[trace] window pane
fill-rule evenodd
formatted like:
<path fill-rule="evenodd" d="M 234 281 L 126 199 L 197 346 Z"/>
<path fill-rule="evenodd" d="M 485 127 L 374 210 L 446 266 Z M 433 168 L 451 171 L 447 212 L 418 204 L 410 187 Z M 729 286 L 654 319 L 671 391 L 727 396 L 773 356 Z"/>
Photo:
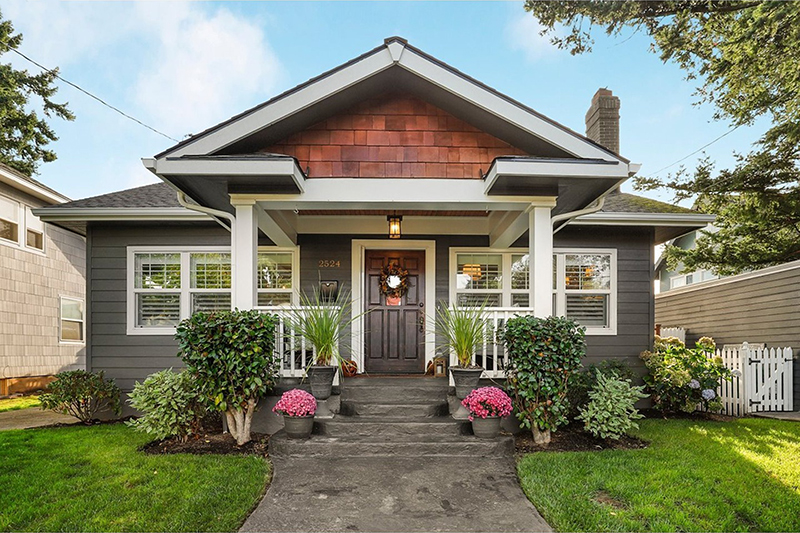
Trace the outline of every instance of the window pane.
<path fill-rule="evenodd" d="M 461 290 L 480 289 L 502 289 L 502 255 L 498 254 L 457 254 L 457 289 Z"/>
<path fill-rule="evenodd" d="M 292 289 L 292 253 L 259 252 L 258 257 L 258 270 L 257 272 L 259 289 Z"/>
<path fill-rule="evenodd" d="M 529 294 L 511 294 L 511 305 L 514 307 L 529 307 Z"/>
<path fill-rule="evenodd" d="M 611 281 L 611 260 L 608 254 L 567 254 L 565 257 L 566 269 L 565 281 L 567 289 L 582 289 L 587 290 L 610 289 Z"/>
<path fill-rule="evenodd" d="M 511 289 L 529 289 L 529 258 L 528 253 L 524 255 L 512 255 L 511 274 Z"/>
<path fill-rule="evenodd" d="M 62 319 L 83 320 L 83 303 L 79 301 L 67 299 L 61 299 L 61 315 Z"/>
<path fill-rule="evenodd" d="M 34 248 L 39 250 L 43 250 L 43 236 L 41 233 L 28 229 L 27 232 L 26 245 L 31 248 Z"/>
<path fill-rule="evenodd" d="M 608 326 L 608 295 L 582 295 L 568 294 L 566 297 L 566 316 L 577 321 L 580 324 L 586 326 L 599 326 L 604 327 Z"/>
<path fill-rule="evenodd" d="M 194 293 L 192 296 L 192 313 L 199 312 L 224 311 L 231 311 L 231 293 Z"/>
<path fill-rule="evenodd" d="M 486 307 L 501 307 L 501 294 L 497 293 L 481 294 L 471 293 L 460 293 L 458 296 L 458 305 L 463 307 L 472 306 L 479 307 L 485 303 Z"/>
<path fill-rule="evenodd" d="M 180 253 L 142 253 L 135 255 L 135 264 L 134 268 L 135 284 L 135 288 L 160 289 L 180 289 Z"/>
<path fill-rule="evenodd" d="M 231 253 L 192 253 L 190 260 L 190 288 L 213 289 L 227 289 L 231 288 Z"/>
<path fill-rule="evenodd" d="M 258 306 L 278 306 L 291 304 L 291 293 L 285 292 L 281 293 L 265 292 L 258 292 Z"/>
<path fill-rule="evenodd" d="M 61 322 L 61 340 L 70 341 L 83 341 L 83 323 L 75 321 L 63 320 Z"/>
<path fill-rule="evenodd" d="M 0 238 L 16 242 L 18 242 L 18 224 L 2 219 L 0 219 Z"/>
<path fill-rule="evenodd" d="M 180 294 L 139 293 L 137 296 L 137 318 L 136 325 L 140 327 L 157 327 L 176 326 L 180 320 Z"/>

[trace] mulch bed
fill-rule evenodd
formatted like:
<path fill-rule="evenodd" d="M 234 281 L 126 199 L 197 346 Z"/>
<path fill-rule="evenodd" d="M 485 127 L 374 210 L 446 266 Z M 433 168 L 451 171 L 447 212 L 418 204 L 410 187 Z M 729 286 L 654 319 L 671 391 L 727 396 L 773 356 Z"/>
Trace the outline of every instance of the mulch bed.
<path fill-rule="evenodd" d="M 200 455 L 210 454 L 233 455 L 255 455 L 263 457 L 268 455 L 269 434 L 251 433 L 252 440 L 242 446 L 238 446 L 234 438 L 226 433 L 208 433 L 194 438 L 190 437 L 185 443 L 176 438 L 154 441 L 141 447 L 140 450 L 148 454 L 177 454 L 182 453 Z"/>
<path fill-rule="evenodd" d="M 523 454 L 537 452 L 564 452 L 571 451 L 575 452 L 598 451 L 609 449 L 620 450 L 643 449 L 649 446 L 649 442 L 635 437 L 622 437 L 619 441 L 599 439 L 584 431 L 580 425 L 573 424 L 560 428 L 551 434 L 551 443 L 544 445 L 534 443 L 530 431 L 524 431 L 515 436 L 516 454 Z"/>

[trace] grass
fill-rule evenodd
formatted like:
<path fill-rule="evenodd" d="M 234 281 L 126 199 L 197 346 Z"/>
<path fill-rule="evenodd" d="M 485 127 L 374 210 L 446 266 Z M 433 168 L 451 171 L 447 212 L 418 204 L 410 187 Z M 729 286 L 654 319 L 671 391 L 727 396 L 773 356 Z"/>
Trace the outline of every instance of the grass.
<path fill-rule="evenodd" d="M 32 395 L 30 396 L 25 396 L 0 400 L 0 412 L 11 411 L 40 406 L 38 396 Z"/>
<path fill-rule="evenodd" d="M 518 470 L 523 490 L 549 523 L 558 531 L 800 531 L 800 423 L 751 418 L 727 422 L 680 420 L 642 420 L 638 436 L 651 441 L 651 446 L 644 450 L 529 454 L 519 460 Z"/>
<path fill-rule="evenodd" d="M 185 455 L 146 455 L 136 450 L 150 438 L 121 424 L 87 427 L 70 427 L 0 432 L 0 455 L 3 459 L 0 477 L 0 531 L 236 531 L 262 495 L 271 473 L 270 466 L 265 459 L 253 456 Z"/>

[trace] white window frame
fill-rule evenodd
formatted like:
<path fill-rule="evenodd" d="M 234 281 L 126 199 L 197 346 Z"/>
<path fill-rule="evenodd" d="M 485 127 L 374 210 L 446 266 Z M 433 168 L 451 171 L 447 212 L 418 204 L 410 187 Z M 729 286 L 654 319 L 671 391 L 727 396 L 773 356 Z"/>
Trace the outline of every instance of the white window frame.
<path fill-rule="evenodd" d="M 295 247 L 259 246 L 257 250 L 258 253 L 264 252 L 269 253 L 292 253 L 292 258 L 291 265 L 292 285 L 292 289 L 260 289 L 256 288 L 257 293 L 256 298 L 256 304 L 258 301 L 258 294 L 263 293 L 288 293 L 291 295 L 290 304 L 294 306 L 299 305 L 299 293 L 300 281 L 299 277 L 300 251 L 299 246 Z M 257 305 L 256 308 L 264 308 L 266 307 Z"/>
<path fill-rule="evenodd" d="M 86 313 L 85 300 L 82 298 L 67 296 L 59 296 L 59 344 L 80 345 L 86 345 Z M 81 334 L 82 340 L 78 341 L 75 340 L 63 339 L 62 332 L 62 325 L 64 320 L 71 322 L 79 322 L 81 325 Z M 67 300 L 80 303 L 82 318 L 83 319 L 79 320 L 63 317 L 63 302 Z"/>
<path fill-rule="evenodd" d="M 609 294 L 608 307 L 608 326 L 604 327 L 594 326 L 585 326 L 587 335 L 598 336 L 617 335 L 617 294 L 618 290 L 617 275 L 617 249 L 613 248 L 554 248 L 553 252 L 556 268 L 555 285 L 552 292 L 555 296 L 554 316 L 566 316 L 566 294 Z M 610 288 L 605 290 L 590 289 L 566 291 L 565 271 L 566 265 L 565 255 L 610 255 Z"/>
<path fill-rule="evenodd" d="M 20 248 L 21 246 L 21 234 L 24 230 L 25 225 L 22 216 L 24 212 L 21 203 L 15 199 L 4 195 L 0 195 L 0 199 L 16 205 L 16 209 L 17 215 L 16 220 L 12 220 L 2 217 L 2 220 L 17 225 L 17 240 L 11 240 L 0 236 L 0 243 L 9 246 Z"/>
<path fill-rule="evenodd" d="M 180 288 L 175 290 L 170 289 L 163 292 L 180 293 L 180 319 L 189 318 L 191 309 L 191 294 L 198 292 L 232 292 L 232 289 L 191 289 L 190 284 L 190 257 L 192 253 L 231 253 L 231 248 L 227 246 L 127 246 L 127 264 L 126 313 L 127 335 L 174 335 L 177 328 L 172 326 L 152 327 L 136 327 L 136 295 L 138 291 L 135 288 L 135 255 L 141 253 L 175 253 L 180 254 L 181 276 Z M 292 305 L 297 305 L 299 298 L 299 247 L 291 248 L 264 246 L 259 246 L 258 252 L 292 252 L 292 272 L 293 284 Z M 252 283 L 258 283 L 255 278 Z"/>
<path fill-rule="evenodd" d="M 24 235 L 20 235 L 20 244 L 30 251 L 46 255 L 47 240 L 46 235 L 46 223 L 38 219 L 31 211 L 31 206 L 25 206 L 24 211 L 25 220 L 24 229 Z M 28 246 L 27 241 L 28 230 L 41 235 L 42 241 L 42 249 L 39 248 Z M 31 228 L 29 222 L 29 217 L 37 218 L 42 226 L 41 232 L 39 229 Z"/>
<path fill-rule="evenodd" d="M 499 249 L 475 247 L 451 247 L 449 258 L 449 302 L 456 302 L 459 291 L 457 289 L 457 254 L 502 254 L 502 275 L 501 306 L 492 309 L 531 309 L 529 301 L 529 307 L 512 307 L 511 294 L 523 292 L 521 290 L 511 290 L 511 268 L 513 255 L 525 255 L 529 253 L 528 248 L 507 248 Z M 560 257 L 561 267 L 565 265 L 563 256 L 570 254 L 606 254 L 611 256 L 611 289 L 603 291 L 598 290 L 584 291 L 588 293 L 602 293 L 609 294 L 609 327 L 586 326 L 586 334 L 592 336 L 617 335 L 617 248 L 553 248 L 553 255 L 558 270 Z M 553 315 L 564 316 L 566 304 L 566 291 L 563 276 L 556 275 L 556 284 L 552 291 L 556 298 L 556 305 L 553 310 Z M 483 292 L 490 293 L 498 291 L 492 290 L 475 290 L 470 292 L 477 294 Z M 559 284 L 562 292 L 559 294 Z M 574 294 L 579 291 L 569 291 Z"/>
<path fill-rule="evenodd" d="M 29 228 L 28 217 L 36 217 L 30 211 L 32 207 L 17 199 L 6 195 L 0 195 L 3 200 L 16 204 L 17 221 L 2 219 L 17 225 L 17 240 L 11 240 L 0 237 L 0 244 L 28 252 L 40 255 L 46 255 L 47 227 L 47 223 L 41 222 L 43 230 Z M 27 245 L 27 233 L 29 229 L 42 235 L 42 249 L 32 247 Z"/>

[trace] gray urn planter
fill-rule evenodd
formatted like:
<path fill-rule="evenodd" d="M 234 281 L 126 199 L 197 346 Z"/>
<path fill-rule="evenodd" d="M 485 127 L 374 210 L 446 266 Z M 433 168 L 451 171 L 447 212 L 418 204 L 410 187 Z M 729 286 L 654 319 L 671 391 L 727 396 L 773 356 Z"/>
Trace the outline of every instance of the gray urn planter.
<path fill-rule="evenodd" d="M 454 381 L 456 396 L 459 400 L 459 405 L 458 410 L 452 415 L 454 419 L 465 420 L 469 418 L 469 412 L 460 402 L 465 398 L 478 386 L 479 380 L 483 372 L 482 368 L 475 369 L 471 368 L 451 367 L 450 371 Z"/>
<path fill-rule="evenodd" d="M 329 408 L 327 404 L 327 400 L 331 395 L 333 381 L 337 370 L 337 366 L 325 365 L 313 365 L 308 367 L 307 371 L 312 395 L 317 399 L 317 410 L 316 414 L 317 418 L 327 419 L 335 417 L 333 413 Z"/>
<path fill-rule="evenodd" d="M 501 417 L 496 417 L 478 418 L 479 417 L 473 418 L 472 425 L 474 435 L 479 438 L 486 439 L 493 439 L 498 436 L 501 428 Z"/>
<path fill-rule="evenodd" d="M 290 416 L 284 415 L 284 431 L 289 438 L 296 439 L 307 439 L 310 437 L 313 427 L 314 415 L 302 417 Z"/>

